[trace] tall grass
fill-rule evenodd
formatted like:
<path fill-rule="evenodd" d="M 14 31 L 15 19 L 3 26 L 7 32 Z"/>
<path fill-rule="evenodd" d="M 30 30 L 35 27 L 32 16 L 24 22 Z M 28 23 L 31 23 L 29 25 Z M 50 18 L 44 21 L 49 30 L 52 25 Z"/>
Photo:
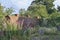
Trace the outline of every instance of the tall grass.
<path fill-rule="evenodd" d="M 3 23 L 1 21 L 0 26 L 0 40 L 56 40 L 60 39 L 60 31 L 58 31 L 56 27 L 52 27 L 50 28 L 37 26 L 33 28 L 27 28 L 27 30 L 20 29 L 20 28 L 19 26 L 19 30 L 17 25 L 13 25 L 9 23 L 6 23 L 3 27 Z M 57 39 L 57 37 L 58 37 L 58 38 Z"/>

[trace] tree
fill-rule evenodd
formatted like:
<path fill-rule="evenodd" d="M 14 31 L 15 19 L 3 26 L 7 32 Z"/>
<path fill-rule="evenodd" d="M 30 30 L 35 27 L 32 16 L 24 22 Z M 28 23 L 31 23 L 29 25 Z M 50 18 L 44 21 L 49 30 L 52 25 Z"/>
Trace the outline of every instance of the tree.
<path fill-rule="evenodd" d="M 26 10 L 24 16 L 28 16 L 32 17 L 31 12 L 28 10 Z"/>
<path fill-rule="evenodd" d="M 11 8 L 7 8 L 5 11 L 5 15 L 9 15 L 13 13 L 11 12 L 15 12 L 14 11 L 12 7 Z"/>
<path fill-rule="evenodd" d="M 58 11 L 60 11 L 60 6 L 57 6 Z"/>
<path fill-rule="evenodd" d="M 2 21 L 4 14 L 4 8 L 0 3 L 0 29 L 2 25 Z"/>
<path fill-rule="evenodd" d="M 19 13 L 22 17 L 24 15 L 26 10 L 24 9 L 20 9 L 19 12 Z"/>
<path fill-rule="evenodd" d="M 46 6 L 46 11 L 47 9 L 48 14 L 50 14 L 54 11 L 52 7 L 55 6 L 53 4 L 54 0 L 35 0 L 30 4 L 32 5 L 36 4 L 36 5 L 40 4 L 39 5 L 41 4 L 45 6 Z M 30 5 L 29 9 L 31 7 Z"/>
<path fill-rule="evenodd" d="M 59 22 L 60 18 L 60 13 L 58 12 L 54 13 L 52 13 L 49 17 L 50 23 L 53 24 L 55 25 L 53 26 L 60 25 L 60 20 Z"/>
<path fill-rule="evenodd" d="M 2 18 L 4 9 L 4 8 L 0 3 L 0 18 Z"/>
<path fill-rule="evenodd" d="M 0 3 L 0 21 L 1 21 L 4 15 L 4 8 Z"/>
<path fill-rule="evenodd" d="M 32 11 L 31 15 L 32 13 L 32 16 L 38 16 L 46 18 L 48 17 L 48 13 L 47 12 L 46 7 L 47 6 L 43 5 L 39 4 L 41 5 L 31 5 L 28 9 L 31 13 Z"/>
<path fill-rule="evenodd" d="M 56 25 L 56 20 L 54 20 L 58 18 L 57 16 L 58 14 L 59 18 L 60 17 L 57 11 L 54 7 L 54 3 L 53 5 L 54 0 L 34 0 L 31 4 L 28 9 L 31 13 L 32 11 L 31 15 L 32 13 L 32 16 L 38 15 L 36 16 L 41 16 L 42 21 L 42 25 L 47 25 L 48 26 L 47 24 Z M 49 22 L 50 22 L 50 23 L 49 24 Z M 44 24 L 44 23 L 45 23 L 46 24 Z"/>

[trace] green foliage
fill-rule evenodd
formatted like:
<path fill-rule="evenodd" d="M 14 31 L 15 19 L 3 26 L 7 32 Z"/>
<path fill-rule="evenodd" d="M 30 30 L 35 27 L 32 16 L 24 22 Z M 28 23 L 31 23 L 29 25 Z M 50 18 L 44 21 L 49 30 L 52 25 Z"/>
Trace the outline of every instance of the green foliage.
<path fill-rule="evenodd" d="M 3 16 L 3 14 L 4 8 L 0 3 L 0 20 Z"/>
<path fill-rule="evenodd" d="M 31 12 L 32 16 L 38 16 L 46 18 L 48 17 L 48 12 L 47 14 L 46 6 L 39 4 L 41 5 L 32 5 L 28 10 L 32 12 L 32 14 Z"/>
<path fill-rule="evenodd" d="M 26 9 L 20 9 L 19 11 L 19 15 L 22 16 L 24 15 L 26 11 L 24 10 Z"/>
<path fill-rule="evenodd" d="M 59 20 L 60 16 L 60 13 L 58 12 L 56 13 L 52 13 L 49 17 L 50 23 L 56 25 L 54 26 L 59 25 L 60 25 L 60 20 L 59 22 L 60 18 Z"/>
<path fill-rule="evenodd" d="M 7 8 L 5 11 L 5 15 L 9 15 L 13 13 L 11 12 L 14 12 L 13 8 Z"/>
<path fill-rule="evenodd" d="M 55 6 L 53 4 L 54 0 L 35 0 L 31 3 L 32 5 L 36 4 L 40 4 L 45 5 L 48 13 L 51 14 L 53 11 L 52 7 Z"/>

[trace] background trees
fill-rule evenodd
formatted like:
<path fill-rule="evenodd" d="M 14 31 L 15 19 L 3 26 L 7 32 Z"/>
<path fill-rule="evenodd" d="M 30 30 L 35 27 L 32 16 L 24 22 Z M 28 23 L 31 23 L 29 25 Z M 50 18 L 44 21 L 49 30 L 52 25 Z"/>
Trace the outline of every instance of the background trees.
<path fill-rule="evenodd" d="M 58 10 L 57 11 L 54 7 L 54 3 L 53 5 L 54 0 L 34 0 L 28 8 L 27 10 L 23 9 L 20 9 L 19 12 L 20 16 L 24 16 L 29 15 L 32 17 L 39 16 L 41 18 L 39 19 L 43 21 L 41 22 L 43 26 L 44 24 L 46 26 L 47 25 L 48 27 L 48 23 L 50 25 L 51 24 L 52 26 L 52 23 L 55 27 L 57 23 L 57 25 L 60 24 L 60 22 L 57 20 L 60 20 L 59 17 L 60 19 L 60 6 L 58 6 Z M 8 15 L 10 15 L 13 11 L 14 13 L 14 9 L 12 8 L 7 8 L 3 7 L 0 3 L 0 20 L 3 16 Z"/>
<path fill-rule="evenodd" d="M 53 3 L 55 0 L 35 0 L 31 4 L 28 9 L 30 12 L 33 12 L 31 13 L 33 16 L 40 16 L 41 17 L 41 19 L 44 19 L 42 20 L 42 25 L 47 25 L 47 26 L 50 25 L 50 26 L 53 25 L 56 26 L 56 24 L 58 23 L 56 19 L 58 19 L 60 17 L 59 15 L 60 15 L 58 11 L 60 7 L 58 6 L 58 10 L 57 10 L 54 8 L 54 4 Z M 59 17 L 56 16 L 59 16 Z M 49 22 L 49 21 L 51 21 Z M 50 25 L 50 24 L 52 24 Z"/>

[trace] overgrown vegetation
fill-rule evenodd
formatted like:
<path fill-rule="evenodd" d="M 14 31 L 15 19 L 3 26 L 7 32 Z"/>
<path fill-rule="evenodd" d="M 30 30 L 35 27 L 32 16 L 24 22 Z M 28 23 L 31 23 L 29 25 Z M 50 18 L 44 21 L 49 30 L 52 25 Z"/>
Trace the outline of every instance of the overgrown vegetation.
<path fill-rule="evenodd" d="M 8 23 L 6 23 L 4 18 L 6 15 L 10 15 L 14 10 L 11 8 L 6 8 L 8 9 L 4 8 L 0 3 L 0 40 L 60 40 L 60 8 L 58 5 L 58 10 L 55 9 L 53 4 L 54 0 L 34 0 L 31 4 L 27 10 L 22 9 L 21 8 L 19 12 L 20 14 L 18 15 L 22 16 L 29 15 L 34 18 L 34 17 L 39 16 L 40 20 L 40 24 L 36 26 L 33 28 L 29 28 L 26 30 L 21 29 L 19 30 L 16 25 L 12 25 Z"/>

